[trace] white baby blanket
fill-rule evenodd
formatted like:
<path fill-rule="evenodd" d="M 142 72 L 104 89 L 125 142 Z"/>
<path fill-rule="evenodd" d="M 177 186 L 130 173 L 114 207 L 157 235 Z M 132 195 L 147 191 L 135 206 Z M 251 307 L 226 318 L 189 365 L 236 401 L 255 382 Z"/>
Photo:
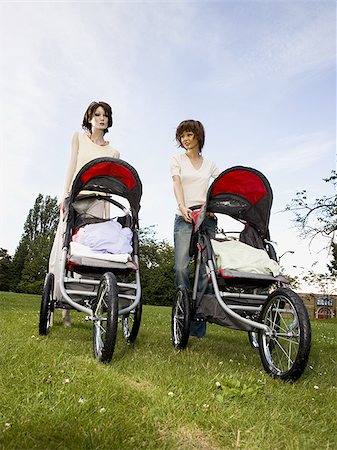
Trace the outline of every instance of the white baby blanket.
<path fill-rule="evenodd" d="M 121 254 L 128 254 L 132 253 L 132 229 L 125 227 L 123 228 L 119 222 L 112 220 L 104 222 L 85 225 L 86 226 L 80 228 L 76 234 L 72 238 L 72 240 L 88 247 L 93 251 L 102 253 Z"/>
<path fill-rule="evenodd" d="M 242 272 L 246 272 L 272 275 L 275 277 L 280 274 L 280 268 L 276 261 L 270 259 L 266 251 L 262 249 L 257 249 L 239 241 L 234 240 L 219 242 L 221 241 L 211 240 L 211 243 L 216 256 L 219 268 L 235 270 Z"/>
<path fill-rule="evenodd" d="M 98 260 L 114 262 L 125 263 L 132 260 L 129 254 L 117 254 L 105 253 L 95 252 L 88 247 L 84 245 L 77 242 L 72 241 L 70 244 L 70 260 L 74 256 L 92 258 Z"/>

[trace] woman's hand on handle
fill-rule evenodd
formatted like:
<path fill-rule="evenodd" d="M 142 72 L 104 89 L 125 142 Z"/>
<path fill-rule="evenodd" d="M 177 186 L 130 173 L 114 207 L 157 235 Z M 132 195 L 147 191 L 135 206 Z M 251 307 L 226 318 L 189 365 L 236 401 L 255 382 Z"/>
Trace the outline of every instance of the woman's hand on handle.
<path fill-rule="evenodd" d="M 183 216 L 185 221 L 190 223 L 192 222 L 191 213 L 192 215 L 192 210 L 183 205 L 182 204 L 179 208 Z"/>

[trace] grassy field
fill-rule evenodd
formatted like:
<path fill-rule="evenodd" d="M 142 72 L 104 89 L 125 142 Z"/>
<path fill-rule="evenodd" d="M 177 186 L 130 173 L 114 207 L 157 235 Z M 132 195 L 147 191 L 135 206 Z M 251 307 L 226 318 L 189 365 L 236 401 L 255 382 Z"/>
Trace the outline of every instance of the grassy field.
<path fill-rule="evenodd" d="M 299 381 L 291 384 L 272 379 L 263 371 L 258 352 L 250 346 L 246 333 L 227 329 L 214 325 L 208 325 L 206 340 L 190 338 L 187 351 L 179 353 L 174 350 L 170 341 L 170 308 L 149 306 L 144 307 L 141 329 L 136 343 L 129 347 L 122 338 L 120 329 L 113 361 L 107 366 L 93 360 L 91 324 L 84 321 L 84 314 L 73 312 L 73 327 L 63 328 L 60 311 L 56 315 L 55 324 L 47 338 L 38 336 L 39 296 L 0 292 L 1 343 L 0 416 L 0 449 L 7 449 L 185 449 L 197 449 L 302 450 L 337 449 L 336 407 L 337 403 L 337 320 L 312 322 L 313 343 L 308 367 Z"/>

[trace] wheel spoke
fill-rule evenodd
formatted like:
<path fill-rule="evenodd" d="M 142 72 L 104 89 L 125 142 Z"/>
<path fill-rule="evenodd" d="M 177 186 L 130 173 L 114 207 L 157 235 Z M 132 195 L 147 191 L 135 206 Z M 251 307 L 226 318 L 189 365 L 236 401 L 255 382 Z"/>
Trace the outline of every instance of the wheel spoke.
<path fill-rule="evenodd" d="M 291 362 L 293 362 L 290 357 L 289 354 L 292 352 L 287 352 L 284 348 L 279 342 L 277 339 L 273 339 L 273 341 L 276 345 L 281 351 L 281 353 L 283 353 L 287 360 L 291 360 Z"/>
<path fill-rule="evenodd" d="M 269 319 L 267 319 L 267 323 L 275 335 L 280 336 L 286 336 L 290 337 L 293 336 L 298 337 L 299 335 L 299 333 L 294 333 L 293 330 L 297 325 L 295 325 L 293 324 L 297 321 L 295 320 L 291 325 L 287 325 L 284 327 L 279 326 L 277 327 L 279 331 L 275 331 L 273 328 L 272 321 Z M 288 330 L 290 330 L 291 334 L 290 334 Z"/>
<path fill-rule="evenodd" d="M 277 315 L 276 313 L 279 309 L 279 306 L 280 300 L 279 298 L 276 308 L 276 312 L 275 310 L 274 318 L 271 322 L 272 329 L 275 329 L 276 318 L 278 317 L 278 313 Z M 273 311 L 271 312 L 274 312 L 274 308 Z"/>
<path fill-rule="evenodd" d="M 276 334 L 276 337 L 286 342 L 287 342 L 299 345 L 298 339 L 299 335 L 295 335 L 293 336 L 297 339 L 296 340 L 292 339 L 291 336 L 284 335 L 280 334 Z"/>

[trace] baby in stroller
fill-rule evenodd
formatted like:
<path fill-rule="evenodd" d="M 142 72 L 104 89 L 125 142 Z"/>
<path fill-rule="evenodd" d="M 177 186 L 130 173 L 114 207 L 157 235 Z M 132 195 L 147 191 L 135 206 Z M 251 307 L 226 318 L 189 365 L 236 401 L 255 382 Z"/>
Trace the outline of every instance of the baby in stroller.
<path fill-rule="evenodd" d="M 113 354 L 116 340 L 118 316 L 121 316 L 123 334 L 126 342 L 132 342 L 136 339 L 140 325 L 142 308 L 138 255 L 139 251 L 138 238 L 138 216 L 142 191 L 142 185 L 135 169 L 123 160 L 105 157 L 92 160 L 81 169 L 74 180 L 69 197 L 65 200 L 64 225 L 65 230 L 60 261 L 58 270 L 47 274 L 41 302 L 39 330 L 40 334 L 47 335 L 52 322 L 54 308 L 71 309 L 86 313 L 86 319 L 93 322 L 93 342 L 94 356 L 103 362 L 109 362 Z M 103 208 L 106 217 L 102 219 Z"/>

